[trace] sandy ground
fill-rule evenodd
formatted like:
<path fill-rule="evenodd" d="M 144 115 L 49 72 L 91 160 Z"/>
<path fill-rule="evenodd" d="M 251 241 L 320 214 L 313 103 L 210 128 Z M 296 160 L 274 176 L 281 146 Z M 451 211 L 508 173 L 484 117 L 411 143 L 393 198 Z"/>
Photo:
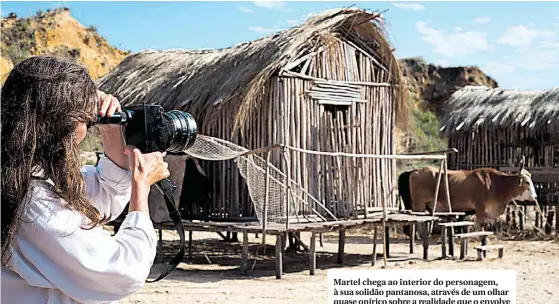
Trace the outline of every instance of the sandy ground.
<path fill-rule="evenodd" d="M 144 288 L 121 303 L 313 303 L 327 303 L 327 271 L 341 266 L 336 264 L 337 244 L 337 234 L 324 234 L 324 247 L 320 247 L 317 240 L 317 268 L 316 275 L 310 277 L 308 269 L 308 255 L 304 253 L 287 253 L 284 259 L 284 275 L 280 281 L 275 278 L 274 242 L 276 237 L 267 236 L 266 255 L 262 255 L 261 239 L 252 234 L 249 238 L 250 245 L 249 268 L 253 267 L 252 271 L 246 278 L 239 274 L 241 243 L 226 243 L 216 233 L 194 232 L 194 255 L 192 260 L 186 258 L 172 274 L 159 282 L 146 284 Z M 497 258 L 497 252 L 489 252 L 485 261 L 476 261 L 476 252 L 473 248 L 477 241 L 470 242 L 468 256 L 465 261 L 453 260 L 438 260 L 442 254 L 438 235 L 430 240 L 429 261 L 423 261 L 421 241 L 416 241 L 415 254 L 409 255 L 408 241 L 404 238 L 392 239 L 390 249 L 391 257 L 387 269 L 487 269 L 496 268 L 517 270 L 517 304 L 538 304 L 559 303 L 559 257 L 555 256 L 559 251 L 559 243 L 556 238 L 545 241 L 523 240 L 505 240 L 501 237 L 490 237 L 490 243 L 500 243 L 505 245 L 505 255 L 503 260 Z M 382 243 L 377 249 L 378 258 L 376 266 L 371 266 L 372 242 L 372 233 L 362 229 L 346 233 L 346 269 L 371 269 L 383 267 L 382 256 Z M 167 259 L 176 253 L 178 249 L 170 247 L 178 243 L 178 237 L 170 232 L 165 232 L 164 237 Z M 310 235 L 302 233 L 302 240 L 308 244 Z M 455 254 L 459 255 L 459 246 L 457 242 Z M 161 268 L 154 268 L 157 272 Z"/>

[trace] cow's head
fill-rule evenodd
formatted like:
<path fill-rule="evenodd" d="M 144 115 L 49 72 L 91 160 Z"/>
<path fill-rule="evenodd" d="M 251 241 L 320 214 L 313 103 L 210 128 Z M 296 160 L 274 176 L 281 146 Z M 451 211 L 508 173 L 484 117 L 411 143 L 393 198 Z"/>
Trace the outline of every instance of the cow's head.
<path fill-rule="evenodd" d="M 523 155 L 520 162 L 520 167 L 518 173 L 518 178 L 520 190 L 520 195 L 512 199 L 518 201 L 532 201 L 530 202 L 536 201 L 537 197 L 536 191 L 531 178 L 531 173 L 524 168 L 525 157 Z"/>

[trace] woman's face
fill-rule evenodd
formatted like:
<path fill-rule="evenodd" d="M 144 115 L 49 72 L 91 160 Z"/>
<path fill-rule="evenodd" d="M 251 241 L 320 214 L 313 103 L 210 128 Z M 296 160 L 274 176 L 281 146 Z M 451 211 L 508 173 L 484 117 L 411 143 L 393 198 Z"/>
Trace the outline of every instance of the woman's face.
<path fill-rule="evenodd" d="M 84 123 L 79 123 L 75 131 L 75 137 L 78 145 L 85 139 L 87 132 L 87 125 Z"/>

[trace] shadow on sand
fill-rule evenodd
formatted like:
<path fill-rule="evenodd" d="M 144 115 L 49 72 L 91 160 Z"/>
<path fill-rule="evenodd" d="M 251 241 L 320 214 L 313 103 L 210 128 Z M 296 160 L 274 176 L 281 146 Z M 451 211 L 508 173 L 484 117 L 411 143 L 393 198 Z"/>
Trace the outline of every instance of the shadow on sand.
<path fill-rule="evenodd" d="M 248 275 L 244 276 L 240 273 L 242 242 L 228 242 L 218 239 L 192 240 L 192 259 L 189 258 L 188 249 L 182 263 L 168 276 L 163 280 L 177 280 L 201 283 L 225 280 L 238 280 L 260 278 L 275 278 L 275 246 L 267 244 L 264 248 L 261 243 L 249 242 Z M 316 252 L 316 269 L 326 270 L 344 267 L 344 268 L 371 265 L 372 259 L 372 245 L 370 254 L 363 254 L 345 253 L 343 264 L 337 264 L 337 253 L 326 252 L 318 244 L 317 239 Z M 308 275 L 309 267 L 309 253 L 305 251 L 296 252 L 286 249 L 283 259 L 283 274 L 306 272 Z M 163 270 L 167 263 L 179 250 L 177 241 L 163 240 L 163 262 L 154 264 L 149 279 L 154 279 Z M 390 262 L 407 261 L 421 259 L 408 256 L 399 256 L 395 254 L 391 254 Z M 368 242 L 356 236 L 351 236 L 351 243 L 372 243 L 372 239 Z M 378 250 L 375 267 L 382 265 L 382 250 Z M 337 243 L 337 237 L 331 241 Z M 323 241 L 327 242 L 326 235 Z M 381 240 L 379 244 L 381 249 Z"/>

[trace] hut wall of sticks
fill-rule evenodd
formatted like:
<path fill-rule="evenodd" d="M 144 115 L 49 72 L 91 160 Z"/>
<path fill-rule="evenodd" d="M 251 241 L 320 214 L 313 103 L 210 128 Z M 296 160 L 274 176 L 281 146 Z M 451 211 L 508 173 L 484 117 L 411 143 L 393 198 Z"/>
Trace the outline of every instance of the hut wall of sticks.
<path fill-rule="evenodd" d="M 256 149 L 276 144 L 317 151 L 375 154 L 395 154 L 394 130 L 397 124 L 406 127 L 408 114 L 403 89 L 401 72 L 391 46 L 385 37 L 382 14 L 354 8 L 326 10 L 313 16 L 303 24 L 261 39 L 223 49 L 200 51 L 169 50 L 165 51 L 144 51 L 130 55 L 118 66 L 98 82 L 101 88 L 119 98 L 124 106 L 146 103 L 162 105 L 166 110 L 177 109 L 191 113 L 198 123 L 201 134 L 224 139 L 248 149 Z M 390 192 L 395 186 L 395 161 L 390 159 L 351 159 L 307 154 L 287 149 L 287 158 L 293 180 L 328 207 L 339 218 L 355 217 L 366 210 L 382 209 L 383 199 L 387 208 L 397 209 L 395 195 Z M 255 216 L 245 182 L 240 176 L 233 161 L 212 162 L 201 160 L 200 164 L 211 181 L 212 194 L 209 202 L 195 212 L 193 218 L 205 220 L 240 220 Z M 287 168 L 279 153 L 272 153 L 270 162 L 285 173 Z M 309 207 L 301 206 L 302 213 Z"/>
<path fill-rule="evenodd" d="M 441 132 L 449 139 L 449 146 L 458 149 L 458 153 L 449 155 L 449 169 L 471 169 L 483 167 L 492 167 L 503 171 L 512 172 L 518 170 L 519 162 L 522 156 L 525 156 L 525 168 L 531 172 L 540 205 L 559 205 L 559 86 L 548 90 L 532 91 L 504 90 L 499 88 L 493 89 L 482 86 L 467 86 L 455 92 L 446 103 L 441 123 Z"/>

